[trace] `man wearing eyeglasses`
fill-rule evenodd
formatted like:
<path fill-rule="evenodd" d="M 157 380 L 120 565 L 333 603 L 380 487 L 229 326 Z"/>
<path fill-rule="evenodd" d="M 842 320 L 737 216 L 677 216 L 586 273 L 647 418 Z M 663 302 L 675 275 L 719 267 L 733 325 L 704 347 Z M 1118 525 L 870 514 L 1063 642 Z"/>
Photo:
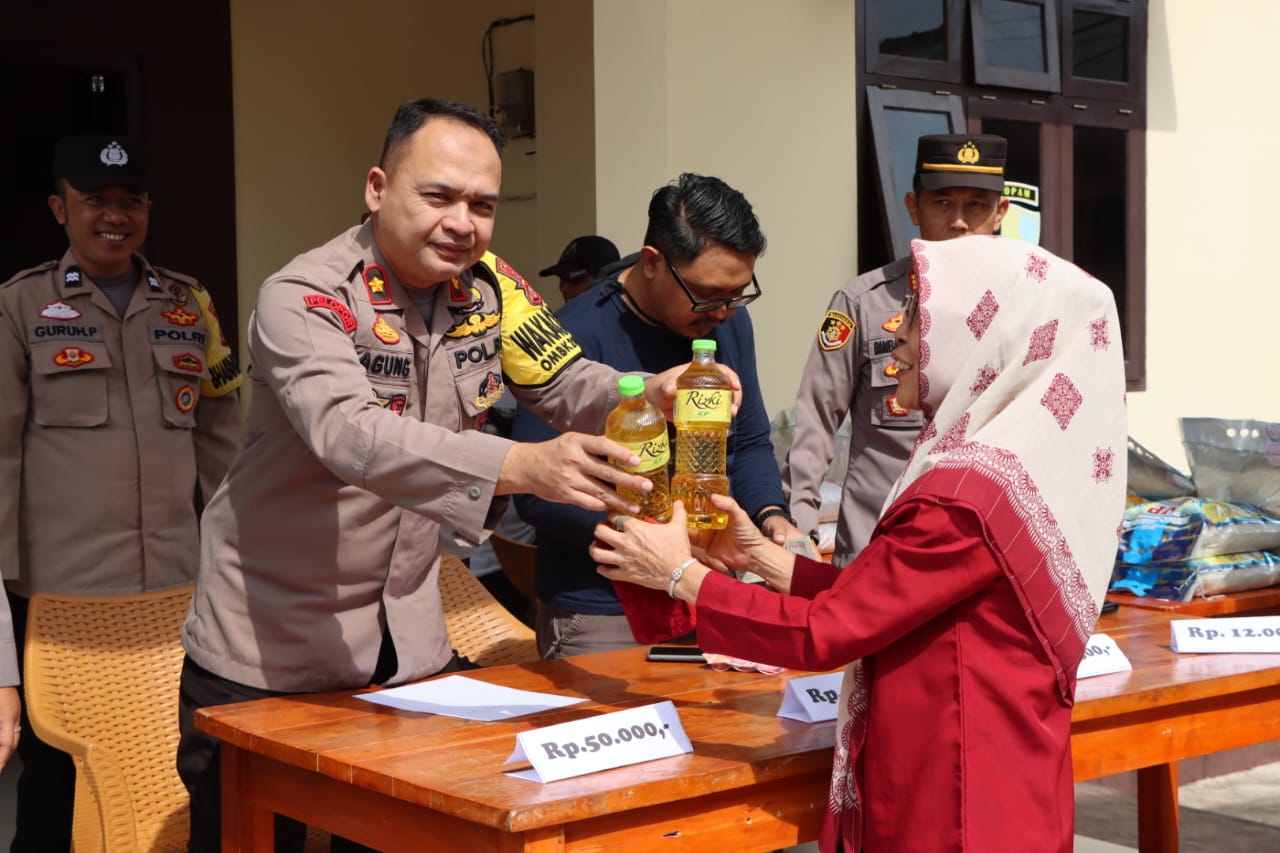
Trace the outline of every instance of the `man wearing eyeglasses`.
<path fill-rule="evenodd" d="M 801 528 L 817 539 L 822 501 L 821 488 L 835 453 L 837 430 L 848 413 L 852 428 L 848 466 L 844 477 L 832 562 L 843 567 L 869 540 L 890 487 L 901 472 L 923 422 L 922 414 L 897 404 L 893 357 L 894 332 L 903 321 L 904 303 L 910 292 L 911 259 L 903 258 L 851 280 L 833 295 L 806 363 L 797 398 L 794 438 L 783 472 L 791 509 Z M 1009 205 L 1002 194 L 1007 143 L 1003 137 L 991 135 L 927 135 L 919 138 L 913 187 L 903 201 L 922 238 L 933 241 L 997 233 Z"/>
<path fill-rule="evenodd" d="M 767 242 L 747 198 L 718 178 L 687 173 L 652 194 L 643 248 L 603 271 L 603 278 L 556 314 L 579 343 L 585 356 L 626 372 L 655 373 L 690 361 L 692 339 L 709 338 L 717 341 L 717 361 L 737 371 L 742 385 L 742 403 L 729 432 L 727 465 L 733 495 L 754 517 L 763 531 L 777 541 L 801 535 L 788 517 L 770 438 L 770 425 L 757 378 L 754 336 L 750 316 L 741 309 L 761 295 L 754 267 Z M 537 528 L 538 547 L 535 586 L 538 599 L 537 630 L 539 649 L 544 657 L 559 657 L 636 645 L 611 582 L 600 576 L 587 552 L 595 526 L 605 515 L 532 497 L 515 499 L 519 514 Z M 513 434 L 517 441 L 542 441 L 556 434 L 523 406 L 517 412 Z"/>

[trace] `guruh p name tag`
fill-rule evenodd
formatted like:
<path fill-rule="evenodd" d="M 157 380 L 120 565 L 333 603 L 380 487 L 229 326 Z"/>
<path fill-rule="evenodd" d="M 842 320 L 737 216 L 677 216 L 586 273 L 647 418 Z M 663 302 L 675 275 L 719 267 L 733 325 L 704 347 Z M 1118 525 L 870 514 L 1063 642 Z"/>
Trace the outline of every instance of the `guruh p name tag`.
<path fill-rule="evenodd" d="M 837 719 L 843 671 L 823 674 L 791 678 L 787 681 L 783 699 L 776 715 L 808 723 L 813 723 Z"/>
<path fill-rule="evenodd" d="M 1280 653 L 1280 616 L 1255 616 L 1247 617 L 1174 620 L 1170 622 L 1172 650 L 1181 653 Z"/>
<path fill-rule="evenodd" d="M 1132 664 L 1108 634 L 1095 634 L 1090 636 L 1086 644 L 1084 655 L 1077 669 L 1077 679 L 1132 670 Z"/>
<path fill-rule="evenodd" d="M 533 769 L 513 772 L 508 775 L 545 783 L 692 752 L 692 745 L 683 728 L 673 702 L 667 701 L 586 718 L 523 732 L 517 735 L 517 747 L 505 764 L 529 761 Z"/>

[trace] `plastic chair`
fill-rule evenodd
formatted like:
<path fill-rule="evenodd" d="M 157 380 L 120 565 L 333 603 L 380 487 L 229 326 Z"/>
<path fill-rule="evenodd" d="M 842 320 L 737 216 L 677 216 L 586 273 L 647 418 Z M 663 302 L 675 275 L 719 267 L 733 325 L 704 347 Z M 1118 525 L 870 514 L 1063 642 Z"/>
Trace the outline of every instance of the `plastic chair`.
<path fill-rule="evenodd" d="M 461 655 L 482 667 L 539 660 L 534 632 L 515 617 L 493 597 L 456 556 L 447 553 L 440 558 L 439 585 L 445 618 L 453 648 Z"/>
<path fill-rule="evenodd" d="M 106 596 L 68 596 L 39 593 L 31 597 L 25 653 L 25 693 L 31 726 L 44 741 L 70 754 L 77 769 L 72 848 L 78 853 L 128 851 L 185 850 L 188 831 L 188 795 L 176 772 L 175 757 L 178 738 L 178 694 L 183 655 L 179 634 L 194 586 L 188 586 L 134 595 Z"/>
<path fill-rule="evenodd" d="M 491 547 L 505 575 L 515 588 L 530 601 L 536 600 L 534 585 L 537 545 L 517 541 L 496 533 L 490 536 Z"/>

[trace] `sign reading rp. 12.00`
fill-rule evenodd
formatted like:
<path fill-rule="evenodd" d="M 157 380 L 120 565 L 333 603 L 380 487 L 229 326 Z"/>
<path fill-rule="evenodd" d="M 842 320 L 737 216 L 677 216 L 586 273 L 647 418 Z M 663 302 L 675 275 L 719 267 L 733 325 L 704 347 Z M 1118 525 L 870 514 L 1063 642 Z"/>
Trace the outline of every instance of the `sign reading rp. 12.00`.
<path fill-rule="evenodd" d="M 1216 618 L 1171 621 L 1171 646 L 1176 653 L 1280 653 L 1280 616 L 1256 616 L 1254 617 Z"/>
<path fill-rule="evenodd" d="M 515 772 L 510 775 L 542 782 L 550 782 L 623 766 L 691 752 L 692 747 L 671 700 L 659 703 L 582 719 L 519 733 L 515 750 L 506 763 L 529 762 L 533 770 Z"/>

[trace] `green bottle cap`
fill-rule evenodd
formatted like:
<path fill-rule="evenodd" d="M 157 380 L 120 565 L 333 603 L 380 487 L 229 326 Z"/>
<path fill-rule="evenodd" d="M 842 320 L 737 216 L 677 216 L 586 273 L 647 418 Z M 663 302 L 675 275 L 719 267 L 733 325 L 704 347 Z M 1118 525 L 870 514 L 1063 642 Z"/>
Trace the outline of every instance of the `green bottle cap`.
<path fill-rule="evenodd" d="M 695 339 L 692 343 L 692 348 L 694 352 L 702 351 L 715 352 L 717 348 L 716 340 L 704 339 Z"/>
<path fill-rule="evenodd" d="M 632 397 L 642 395 L 645 389 L 645 382 L 642 376 L 632 374 L 628 374 L 619 378 L 618 383 L 618 389 L 620 394 L 625 397 Z"/>

